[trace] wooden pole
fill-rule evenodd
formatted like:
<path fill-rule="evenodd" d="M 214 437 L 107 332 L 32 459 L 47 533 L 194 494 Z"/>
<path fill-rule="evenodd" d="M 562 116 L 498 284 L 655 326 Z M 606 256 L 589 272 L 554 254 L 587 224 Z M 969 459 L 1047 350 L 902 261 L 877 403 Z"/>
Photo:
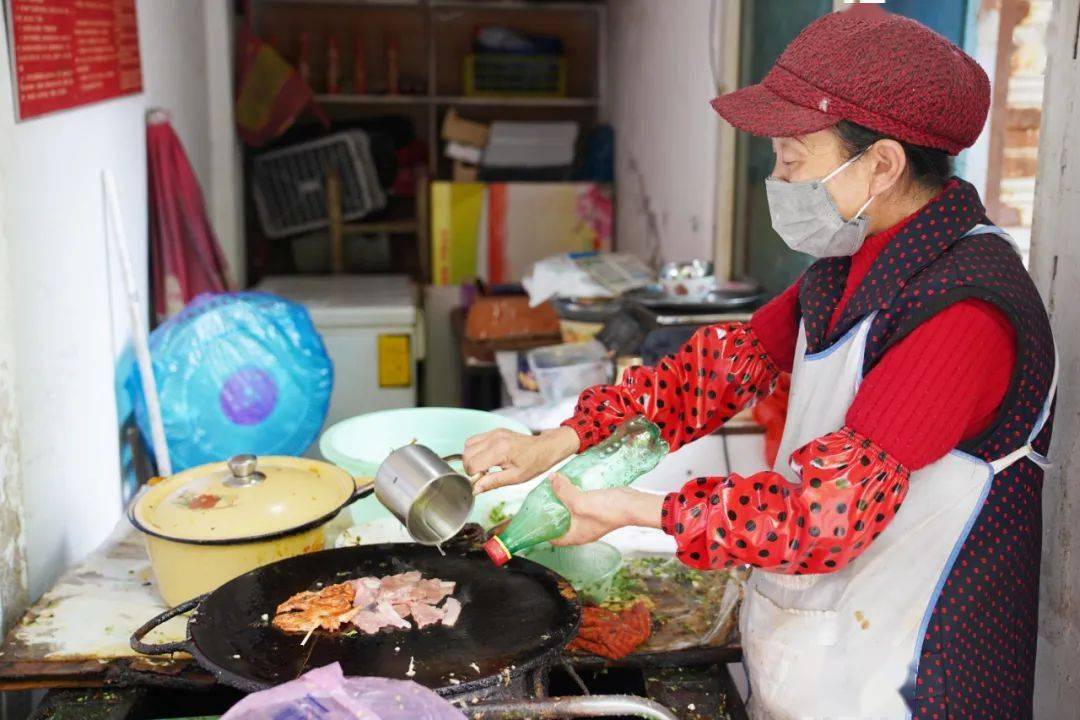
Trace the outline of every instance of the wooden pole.
<path fill-rule="evenodd" d="M 1009 218 L 1010 211 L 1001 205 L 1001 183 L 1003 178 L 1004 152 L 1008 113 L 1007 100 L 1012 57 L 1016 47 L 1012 37 L 1016 27 L 1023 21 L 1030 9 L 1030 4 L 1022 0 L 1002 0 L 999 4 L 999 21 L 995 68 L 992 86 L 992 97 L 989 121 L 987 174 L 984 202 L 988 216 L 1001 225 L 1017 224 L 1016 217 Z M 1011 214 L 1015 216 L 1016 211 L 1012 209 Z"/>
<path fill-rule="evenodd" d="M 340 175 L 336 168 L 332 168 L 327 172 L 326 181 L 326 197 L 329 220 L 329 237 L 331 268 L 333 274 L 344 274 L 343 227 L 341 200 L 341 188 Z"/>
<path fill-rule="evenodd" d="M 417 174 L 416 195 L 416 208 L 417 224 L 415 236 L 419 261 L 418 278 L 421 285 L 429 284 L 432 280 L 430 233 L 430 205 L 430 178 L 426 173 L 422 172 Z"/>

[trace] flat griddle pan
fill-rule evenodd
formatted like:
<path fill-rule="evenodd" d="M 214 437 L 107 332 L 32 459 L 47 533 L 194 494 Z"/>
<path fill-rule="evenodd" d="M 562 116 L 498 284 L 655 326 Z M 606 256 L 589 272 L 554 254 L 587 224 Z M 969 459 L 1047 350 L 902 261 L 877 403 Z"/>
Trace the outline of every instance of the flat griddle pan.
<path fill-rule="evenodd" d="M 580 605 L 572 588 L 558 575 L 535 563 L 518 558 L 502 568 L 495 567 L 483 552 L 448 552 L 444 558 L 434 548 L 410 544 L 385 544 L 334 549 L 290 558 L 254 570 L 231 581 L 212 592 L 151 619 L 132 636 L 132 648 L 147 655 L 188 652 L 221 682 L 251 693 L 291 680 L 311 669 L 339 661 L 346 676 L 377 676 L 413 680 L 446 696 L 461 695 L 501 683 L 553 660 L 575 634 L 580 620 Z M 457 583 L 454 596 L 462 602 L 461 616 L 453 627 L 436 626 L 418 630 L 384 630 L 375 635 L 315 632 L 303 647 L 300 635 L 282 633 L 268 623 L 277 605 L 295 593 L 367 575 L 383 576 L 412 570 Z M 170 618 L 192 610 L 185 642 L 151 646 L 142 641 L 147 633 Z M 411 660 L 415 675 L 408 675 Z"/>

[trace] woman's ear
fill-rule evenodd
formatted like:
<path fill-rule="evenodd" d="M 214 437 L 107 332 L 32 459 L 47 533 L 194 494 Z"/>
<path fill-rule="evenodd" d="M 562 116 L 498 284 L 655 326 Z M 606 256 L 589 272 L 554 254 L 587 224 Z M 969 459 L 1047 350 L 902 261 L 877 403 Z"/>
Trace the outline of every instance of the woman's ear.
<path fill-rule="evenodd" d="M 873 196 L 880 196 L 891 188 L 896 187 L 903 176 L 907 166 L 907 156 L 901 144 L 894 140 L 884 139 L 876 142 L 867 152 L 870 176 L 870 184 L 869 193 Z"/>

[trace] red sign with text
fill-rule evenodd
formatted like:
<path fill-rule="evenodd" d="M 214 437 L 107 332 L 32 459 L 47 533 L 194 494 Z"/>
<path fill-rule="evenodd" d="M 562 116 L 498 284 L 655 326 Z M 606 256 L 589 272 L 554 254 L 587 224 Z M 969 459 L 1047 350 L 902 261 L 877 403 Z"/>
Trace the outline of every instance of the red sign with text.
<path fill-rule="evenodd" d="M 15 84 L 17 88 L 19 120 L 142 91 L 142 83 L 135 0 L 7 0 Z"/>

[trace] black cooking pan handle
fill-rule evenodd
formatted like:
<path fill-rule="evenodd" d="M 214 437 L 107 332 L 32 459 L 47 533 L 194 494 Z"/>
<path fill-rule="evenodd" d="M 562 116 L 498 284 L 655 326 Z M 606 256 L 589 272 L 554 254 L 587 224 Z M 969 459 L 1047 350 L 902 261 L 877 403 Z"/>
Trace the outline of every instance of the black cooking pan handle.
<path fill-rule="evenodd" d="M 159 644 L 147 644 L 141 641 L 150 631 L 177 616 L 195 609 L 209 594 L 205 594 L 196 598 L 191 599 L 151 619 L 135 631 L 130 638 L 130 645 L 132 649 L 141 654 L 148 655 L 160 655 L 178 652 L 190 652 L 191 645 L 190 638 L 179 642 Z"/>
<path fill-rule="evenodd" d="M 375 482 L 375 478 L 365 477 L 354 477 L 354 490 L 346 505 L 350 505 L 360 499 L 368 496 L 374 492 Z"/>

